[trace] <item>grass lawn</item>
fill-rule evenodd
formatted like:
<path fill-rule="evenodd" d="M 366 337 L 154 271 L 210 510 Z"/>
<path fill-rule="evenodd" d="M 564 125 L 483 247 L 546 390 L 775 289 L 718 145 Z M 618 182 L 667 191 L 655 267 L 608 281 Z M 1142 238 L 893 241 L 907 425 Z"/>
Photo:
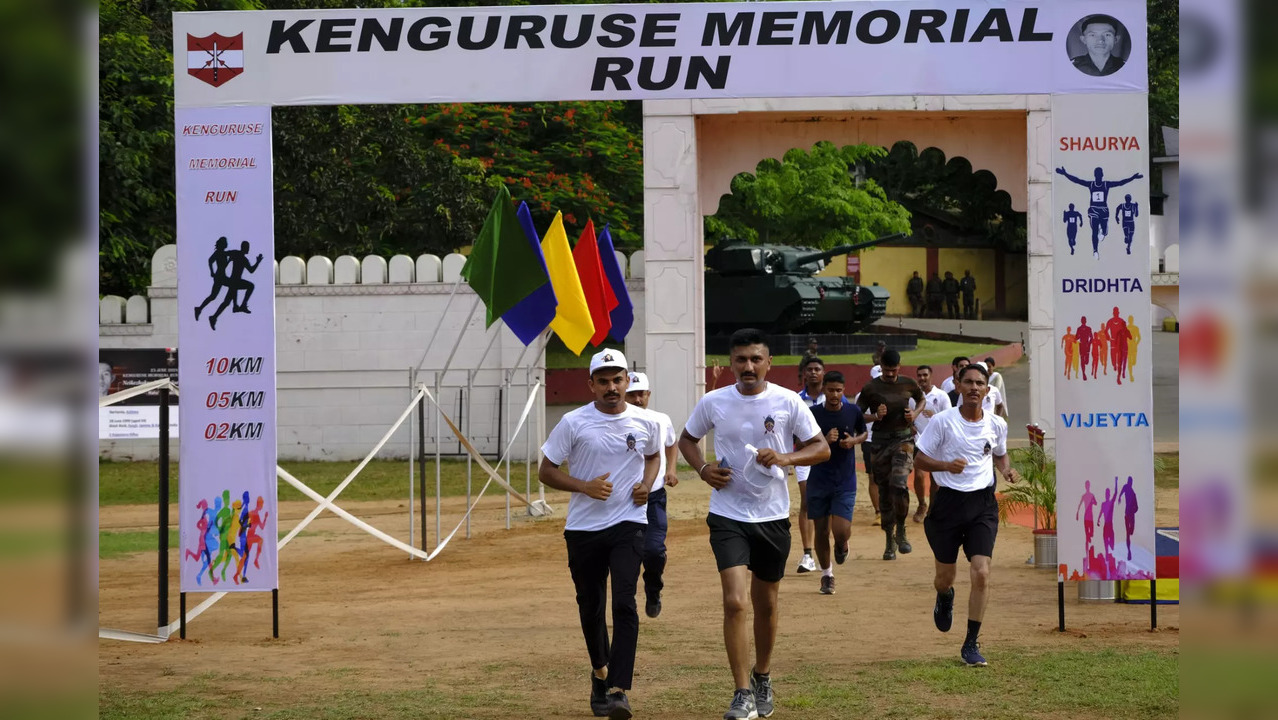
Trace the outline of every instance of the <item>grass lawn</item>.
<path fill-rule="evenodd" d="M 943 365 L 948 367 L 953 357 L 960 355 L 983 358 L 1002 345 L 932 340 L 919 338 L 917 350 L 902 353 L 902 364 L 907 365 L 929 364 L 934 366 Z M 546 360 L 548 369 L 586 368 L 592 352 L 584 351 L 581 357 L 575 356 L 565 349 L 548 347 Z M 826 364 L 871 364 L 870 354 L 866 353 L 854 355 L 821 355 Z M 773 364 L 777 366 L 797 366 L 801 357 L 790 355 L 773 356 Z M 706 355 L 707 367 L 717 362 L 724 367 L 728 366 L 728 357 L 724 355 Z M 605 346 L 623 350 L 620 343 L 605 343 Z"/>
<path fill-rule="evenodd" d="M 100 461 L 99 466 L 99 506 L 153 504 L 158 502 L 158 462 L 114 462 Z M 342 493 L 341 498 L 354 501 L 408 500 L 409 461 L 374 461 L 369 463 L 357 478 Z M 359 463 L 355 461 L 339 462 L 281 462 L 281 466 L 318 493 L 328 495 Z M 466 491 L 466 465 L 465 461 L 444 459 L 441 463 L 441 493 L 445 496 L 464 496 Z M 278 485 L 279 501 L 310 500 L 282 480 Z M 524 486 L 524 466 L 521 461 L 511 464 L 511 484 L 518 489 Z M 178 499 L 178 463 L 170 463 L 170 498 Z M 435 470 L 432 455 L 426 465 L 428 495 L 434 496 Z M 486 478 L 476 464 L 473 468 L 473 489 L 477 493 Z M 415 486 L 420 488 L 420 476 L 415 478 Z"/>
<path fill-rule="evenodd" d="M 777 678 L 778 711 L 790 717 L 815 718 L 875 717 L 909 719 L 1124 717 L 1136 719 L 1177 717 L 1180 708 L 1178 652 L 1064 651 L 1037 653 L 1008 649 L 990 655 L 991 667 L 977 670 L 961 666 L 956 658 L 877 662 L 836 669 L 825 663 L 786 668 Z M 212 698 L 205 691 L 213 677 L 192 679 L 169 691 L 121 690 L 103 685 L 99 695 L 99 717 L 141 719 L 198 716 L 216 707 L 218 716 L 287 720 L 364 717 L 395 718 L 493 718 L 542 716 L 536 693 L 503 683 L 446 683 L 420 677 L 414 689 L 384 692 L 362 690 L 357 677 L 335 682 L 331 693 L 284 702 L 264 698 L 286 692 L 287 678 L 255 678 L 254 682 L 273 685 L 266 693 L 253 687 Z M 715 717 L 723 711 L 722 668 L 685 665 L 677 663 L 663 664 L 658 681 L 631 694 L 637 710 L 649 717 Z M 577 678 L 563 669 L 546 668 L 544 682 L 572 687 Z"/>

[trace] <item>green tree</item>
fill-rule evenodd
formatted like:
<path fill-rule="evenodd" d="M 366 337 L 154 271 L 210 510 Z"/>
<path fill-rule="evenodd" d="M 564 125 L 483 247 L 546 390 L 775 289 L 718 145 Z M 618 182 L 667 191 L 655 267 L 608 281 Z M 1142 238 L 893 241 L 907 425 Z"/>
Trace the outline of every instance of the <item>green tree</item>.
<path fill-rule="evenodd" d="M 527 201 L 538 228 L 546 228 L 556 211 L 562 211 L 571 237 L 591 218 L 598 227 L 610 222 L 615 243 L 634 248 L 642 245 L 642 133 L 639 103 L 607 102 L 541 102 L 509 104 L 449 104 L 424 106 L 415 123 L 423 138 L 452 155 L 477 161 L 504 184 L 515 199 Z"/>
<path fill-rule="evenodd" d="M 889 198 L 874 179 L 856 180 L 856 167 L 886 155 L 884 148 L 864 144 L 839 147 L 823 140 L 808 151 L 798 147 L 787 151 L 781 161 L 770 158 L 759 163 L 754 174 L 742 173 L 732 179 L 731 194 L 722 196 L 717 213 L 705 219 L 705 236 L 715 241 L 727 237 L 758 243 L 775 243 L 828 249 L 838 245 L 868 241 L 884 235 L 910 232 L 909 211 Z"/>

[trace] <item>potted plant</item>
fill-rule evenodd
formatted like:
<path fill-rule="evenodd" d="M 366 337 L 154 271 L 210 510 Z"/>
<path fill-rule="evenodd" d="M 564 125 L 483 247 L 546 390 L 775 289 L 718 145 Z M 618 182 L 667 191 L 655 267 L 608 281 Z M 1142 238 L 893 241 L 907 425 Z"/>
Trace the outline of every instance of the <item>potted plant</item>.
<path fill-rule="evenodd" d="M 1011 450 L 1011 463 L 1022 478 L 1019 482 L 1007 485 L 1000 493 L 1000 520 L 1006 523 L 1010 514 L 1026 508 L 1032 509 L 1035 518 L 1034 541 L 1035 568 L 1056 570 L 1058 557 L 1057 548 L 1056 512 L 1057 503 L 1056 462 L 1040 445 L 1032 444 L 1027 447 Z"/>

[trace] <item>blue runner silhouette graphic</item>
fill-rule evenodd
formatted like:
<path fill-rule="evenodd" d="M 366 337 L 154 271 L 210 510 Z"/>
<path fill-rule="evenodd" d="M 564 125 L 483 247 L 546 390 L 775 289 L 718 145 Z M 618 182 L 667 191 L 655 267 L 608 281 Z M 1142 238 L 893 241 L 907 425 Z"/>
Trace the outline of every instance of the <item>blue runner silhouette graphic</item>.
<path fill-rule="evenodd" d="M 1089 189 L 1089 205 L 1087 213 L 1090 220 L 1094 258 L 1099 260 L 1099 245 L 1105 238 L 1108 233 L 1110 211 L 1107 203 L 1109 192 L 1112 188 L 1122 186 L 1144 176 L 1138 172 L 1123 180 L 1115 181 L 1104 180 L 1104 170 L 1098 166 L 1094 171 L 1094 180 L 1088 181 L 1069 174 L 1064 167 L 1058 167 L 1056 172 L 1077 184 Z"/>

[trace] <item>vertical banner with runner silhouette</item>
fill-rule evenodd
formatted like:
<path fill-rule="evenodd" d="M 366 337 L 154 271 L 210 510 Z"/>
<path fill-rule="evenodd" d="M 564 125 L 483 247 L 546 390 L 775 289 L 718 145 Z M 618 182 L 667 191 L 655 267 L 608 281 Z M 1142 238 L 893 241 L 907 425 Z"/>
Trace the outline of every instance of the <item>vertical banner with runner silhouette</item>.
<path fill-rule="evenodd" d="M 176 112 L 176 160 L 180 405 L 180 537 L 181 591 L 265 591 L 277 588 L 276 416 L 271 123 L 269 107 L 180 108 Z"/>
<path fill-rule="evenodd" d="M 1053 96 L 1053 227 L 1056 388 L 1056 437 L 1059 576 L 1063 579 L 1084 580 L 1152 579 L 1155 568 L 1153 460 L 1149 202 L 1147 122 L 1147 96 L 1142 93 Z"/>

